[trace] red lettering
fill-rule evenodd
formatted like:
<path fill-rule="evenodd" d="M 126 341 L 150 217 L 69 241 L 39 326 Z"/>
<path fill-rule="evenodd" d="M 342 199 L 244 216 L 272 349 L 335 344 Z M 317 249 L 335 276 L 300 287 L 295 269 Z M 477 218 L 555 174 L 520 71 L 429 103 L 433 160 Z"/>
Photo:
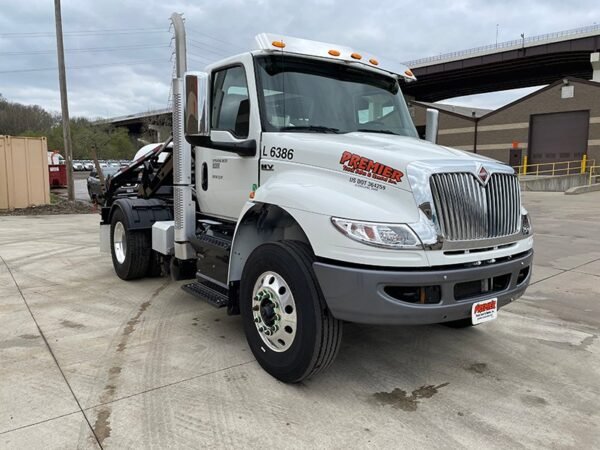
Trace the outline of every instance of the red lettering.
<path fill-rule="evenodd" d="M 401 182 L 401 180 L 404 174 L 400 171 L 396 170 L 393 170 L 393 172 L 390 178 L 399 182 Z"/>
<path fill-rule="evenodd" d="M 344 151 L 342 155 L 340 160 L 340 164 L 343 164 L 349 161 L 352 155 L 350 152 L 346 151 Z"/>
<path fill-rule="evenodd" d="M 369 162 L 367 168 L 368 171 L 371 171 L 375 173 L 379 170 L 380 165 L 379 163 L 375 163 L 373 160 L 369 160 Z"/>
<path fill-rule="evenodd" d="M 397 170 L 368 158 L 352 153 L 348 151 L 344 151 L 340 158 L 340 162 L 343 166 L 343 170 L 356 173 L 357 174 L 373 178 L 393 184 L 397 184 L 397 182 L 401 182 L 404 175 L 402 171 Z"/>
<path fill-rule="evenodd" d="M 479 314 L 484 312 L 491 311 L 496 309 L 496 302 L 497 301 L 493 300 L 491 301 L 483 304 L 479 304 L 475 306 L 475 313 Z"/>

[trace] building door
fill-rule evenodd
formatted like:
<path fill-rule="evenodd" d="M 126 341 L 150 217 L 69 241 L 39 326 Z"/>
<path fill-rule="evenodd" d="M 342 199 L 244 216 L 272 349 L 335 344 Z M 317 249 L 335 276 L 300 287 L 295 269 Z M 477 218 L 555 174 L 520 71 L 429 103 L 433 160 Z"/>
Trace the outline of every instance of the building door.
<path fill-rule="evenodd" d="M 587 150 L 589 126 L 589 111 L 566 112 L 531 115 L 530 120 L 529 145 L 529 163 L 549 163 L 553 162 L 579 160 Z"/>

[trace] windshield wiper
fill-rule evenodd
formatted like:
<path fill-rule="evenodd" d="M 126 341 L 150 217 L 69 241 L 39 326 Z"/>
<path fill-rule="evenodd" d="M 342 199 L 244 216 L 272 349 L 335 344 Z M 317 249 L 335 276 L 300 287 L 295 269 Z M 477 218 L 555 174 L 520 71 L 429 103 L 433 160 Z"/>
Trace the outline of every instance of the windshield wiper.
<path fill-rule="evenodd" d="M 397 135 L 401 135 L 397 133 L 390 130 L 380 129 L 369 129 L 361 128 L 363 129 L 358 129 L 355 131 L 362 132 L 366 132 L 379 133 L 386 134 Z"/>
<path fill-rule="evenodd" d="M 281 127 L 278 131 L 288 131 L 309 132 L 336 133 L 341 133 L 341 131 L 337 128 L 313 125 L 308 125 L 306 126 L 289 126 Z"/>

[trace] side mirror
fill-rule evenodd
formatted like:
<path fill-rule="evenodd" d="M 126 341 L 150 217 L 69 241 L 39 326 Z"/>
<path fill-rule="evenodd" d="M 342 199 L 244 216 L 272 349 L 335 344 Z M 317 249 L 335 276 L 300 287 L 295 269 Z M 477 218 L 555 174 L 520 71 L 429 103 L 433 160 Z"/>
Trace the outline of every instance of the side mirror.
<path fill-rule="evenodd" d="M 207 73 L 203 72 L 187 72 L 185 75 L 185 106 L 184 119 L 185 117 L 184 130 L 187 141 L 193 144 L 190 138 L 203 136 L 205 137 L 210 135 L 209 120 L 208 98 L 209 88 L 209 77 Z"/>
<path fill-rule="evenodd" d="M 439 111 L 435 109 L 429 108 L 426 111 L 426 121 L 425 140 L 426 140 L 434 144 L 437 142 L 438 127 L 439 117 Z"/>
<path fill-rule="evenodd" d="M 257 147 L 255 139 L 237 139 L 228 131 L 215 130 L 210 133 L 210 137 L 206 144 L 215 149 L 236 153 L 241 156 L 255 156 Z"/>

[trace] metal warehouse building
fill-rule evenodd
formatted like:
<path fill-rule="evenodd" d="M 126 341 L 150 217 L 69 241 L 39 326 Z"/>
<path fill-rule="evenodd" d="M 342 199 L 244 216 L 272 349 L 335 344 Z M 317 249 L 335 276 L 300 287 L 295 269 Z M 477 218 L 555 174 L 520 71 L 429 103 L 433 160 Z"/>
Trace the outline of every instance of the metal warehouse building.
<path fill-rule="evenodd" d="M 425 103 L 414 101 L 410 102 L 414 121 L 420 133 L 424 130 L 426 109 L 432 107 L 439 110 L 439 121 L 438 140 L 439 144 L 474 152 L 514 165 L 521 164 L 522 157 L 527 155 L 529 164 L 576 160 L 587 154 L 588 159 L 600 164 L 600 83 L 581 79 L 568 77 L 555 82 L 496 110 L 488 112 L 484 110 Z"/>

